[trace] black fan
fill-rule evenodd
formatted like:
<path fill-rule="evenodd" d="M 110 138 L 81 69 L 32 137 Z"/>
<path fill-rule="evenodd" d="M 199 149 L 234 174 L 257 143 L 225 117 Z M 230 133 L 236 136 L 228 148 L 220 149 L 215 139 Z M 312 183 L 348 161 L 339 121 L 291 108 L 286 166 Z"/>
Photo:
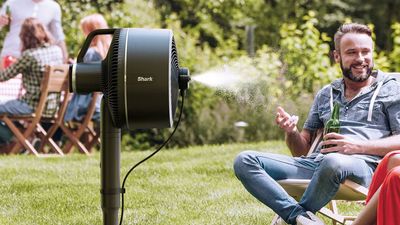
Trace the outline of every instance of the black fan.
<path fill-rule="evenodd" d="M 160 128 L 172 126 L 176 109 L 180 79 L 183 87 L 188 80 L 188 70 L 184 68 L 179 68 L 177 53 L 172 31 L 165 29 L 151 29 L 127 28 L 125 29 L 107 29 L 97 30 L 89 34 L 78 57 L 77 64 L 71 65 L 71 91 L 78 93 L 89 93 L 95 91 L 103 92 L 105 100 L 110 110 L 115 127 L 132 129 L 137 128 Z M 93 38 L 100 34 L 113 34 L 113 39 L 106 59 L 101 62 L 93 63 L 83 63 L 83 58 Z"/>
<path fill-rule="evenodd" d="M 96 30 L 89 34 L 78 56 L 77 63 L 70 66 L 70 91 L 77 93 L 104 92 L 101 117 L 101 185 L 103 218 L 104 224 L 118 224 L 118 211 L 120 207 L 120 148 L 121 128 L 163 128 L 172 126 L 177 104 L 179 93 L 188 88 L 189 76 L 188 69 L 179 67 L 177 53 L 172 31 L 165 29 L 151 29 L 124 28 L 120 29 L 106 29 Z M 102 62 L 92 63 L 83 63 L 83 58 L 87 51 L 93 38 L 97 35 L 105 35 L 112 34 L 113 39 L 106 58 Z"/>

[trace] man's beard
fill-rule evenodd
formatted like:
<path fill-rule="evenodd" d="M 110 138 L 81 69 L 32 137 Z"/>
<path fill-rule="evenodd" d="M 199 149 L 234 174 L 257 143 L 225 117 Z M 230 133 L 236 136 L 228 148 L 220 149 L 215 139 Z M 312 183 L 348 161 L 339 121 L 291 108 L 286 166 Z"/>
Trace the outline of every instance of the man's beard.
<path fill-rule="evenodd" d="M 340 65 L 342 72 L 344 76 L 352 81 L 357 82 L 363 82 L 365 81 L 371 76 L 373 68 L 373 64 L 372 67 L 367 67 L 367 73 L 364 75 L 356 76 L 352 73 L 351 68 L 353 66 L 358 66 L 355 64 L 351 64 L 349 68 L 345 68 L 342 63 L 342 60 L 340 60 Z"/>

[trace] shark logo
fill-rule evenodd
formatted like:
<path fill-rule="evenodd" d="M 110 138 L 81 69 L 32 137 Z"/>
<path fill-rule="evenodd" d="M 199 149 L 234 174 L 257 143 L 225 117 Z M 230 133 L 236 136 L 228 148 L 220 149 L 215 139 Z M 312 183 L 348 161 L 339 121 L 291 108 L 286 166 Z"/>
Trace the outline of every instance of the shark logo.
<path fill-rule="evenodd" d="M 149 76 L 151 77 L 145 77 L 139 76 L 137 79 L 138 82 L 152 82 L 153 81 L 153 77 Z"/>

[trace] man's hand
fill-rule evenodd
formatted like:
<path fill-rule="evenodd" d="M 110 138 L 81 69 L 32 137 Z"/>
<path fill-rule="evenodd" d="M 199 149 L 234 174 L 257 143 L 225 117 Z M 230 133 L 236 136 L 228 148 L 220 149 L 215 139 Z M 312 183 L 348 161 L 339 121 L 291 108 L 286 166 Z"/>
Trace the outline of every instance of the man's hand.
<path fill-rule="evenodd" d="M 4 15 L 0 15 L 0 26 L 2 27 L 9 24 L 10 21 L 8 16 Z"/>
<path fill-rule="evenodd" d="M 288 113 L 281 107 L 277 107 L 277 111 L 275 121 L 278 126 L 285 131 L 285 137 L 286 143 L 290 150 L 293 156 L 307 155 L 308 151 L 310 147 L 311 134 L 309 130 L 304 129 L 300 132 L 297 130 L 298 116 L 292 116 Z"/>
<path fill-rule="evenodd" d="M 277 125 L 287 133 L 291 133 L 297 131 L 297 127 L 296 126 L 298 122 L 298 117 L 296 116 L 292 116 L 286 112 L 285 111 L 282 107 L 277 107 L 277 111 L 275 120 Z"/>
<path fill-rule="evenodd" d="M 336 152 L 351 155 L 349 154 L 363 153 L 365 150 L 365 146 L 363 146 L 362 142 L 358 140 L 354 140 L 347 137 L 343 135 L 336 133 L 328 133 L 323 137 L 325 141 L 321 142 L 322 146 L 327 145 L 333 145 L 333 147 L 322 149 L 321 148 L 321 153 L 325 153 Z"/>

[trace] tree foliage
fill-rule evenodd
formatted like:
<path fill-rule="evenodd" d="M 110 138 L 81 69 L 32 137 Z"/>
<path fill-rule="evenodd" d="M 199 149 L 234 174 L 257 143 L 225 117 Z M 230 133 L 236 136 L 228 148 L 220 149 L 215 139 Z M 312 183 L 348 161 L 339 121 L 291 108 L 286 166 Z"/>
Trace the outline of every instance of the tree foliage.
<path fill-rule="evenodd" d="M 367 23 L 373 28 L 376 41 L 375 61 L 376 67 L 385 70 L 400 71 L 400 15 L 395 10 L 400 7 L 400 2 L 387 0 L 327 0 L 323 1 L 315 0 L 282 1 L 278 0 L 150 0 L 127 0 L 123 1 L 101 0 L 84 0 L 78 1 L 56 0 L 62 5 L 63 15 L 63 25 L 70 57 L 76 57 L 84 39 L 78 24 L 82 17 L 95 12 L 103 14 L 111 27 L 131 27 L 164 28 L 172 29 L 177 46 L 180 66 L 188 67 L 193 75 L 217 68 L 227 67 L 244 77 L 239 87 L 229 91 L 211 88 L 193 81 L 188 92 L 181 125 L 171 145 L 214 144 L 235 141 L 258 141 L 268 139 L 282 138 L 284 134 L 274 125 L 275 106 L 282 105 L 289 112 L 300 116 L 300 125 L 304 121 L 316 90 L 336 78 L 341 76 L 340 69 L 331 58 L 333 34 L 341 23 L 348 21 Z M 127 149 L 146 149 L 163 141 L 171 130 L 132 130 L 124 136 L 123 142 Z M 250 26 L 254 28 L 255 56 L 249 56 L 246 52 L 250 38 L 245 33 Z M 238 121 L 248 122 L 248 127 L 237 127 L 233 124 Z"/>
<path fill-rule="evenodd" d="M 280 31 L 281 37 L 280 45 L 283 56 L 284 66 L 285 71 L 283 73 L 288 82 L 286 86 L 291 88 L 292 96 L 296 96 L 300 93 L 305 91 L 311 93 L 318 87 L 321 87 L 333 79 L 338 77 L 339 73 L 333 66 L 329 56 L 330 50 L 328 42 L 332 40 L 325 33 L 321 33 L 316 27 L 318 22 L 314 11 L 310 11 L 308 15 L 304 16 L 304 22 L 298 26 L 296 23 L 287 24 L 283 24 Z"/>
<path fill-rule="evenodd" d="M 283 138 L 282 132 L 273 124 L 276 105 L 283 105 L 289 112 L 301 116 L 301 125 L 307 115 L 315 91 L 332 80 L 340 76 L 340 68 L 333 63 L 330 54 L 333 34 L 341 22 L 350 21 L 369 23 L 374 31 L 374 38 L 378 41 L 374 59 L 377 67 L 386 70 L 400 71 L 400 65 L 397 60 L 400 55 L 400 25 L 395 22 L 397 15 L 390 14 L 390 19 L 372 17 L 382 11 L 379 7 L 375 7 L 376 13 L 369 13 L 378 3 L 374 0 L 361 3 L 354 0 L 302 0 L 289 3 L 285 1 L 267 0 L 224 0 L 212 1 L 200 0 L 196 1 L 186 0 L 155 0 L 149 1 L 127 1 L 123 4 L 114 3 L 110 12 L 108 1 L 99 1 L 94 9 L 89 1 L 77 2 L 65 2 L 71 12 L 67 18 L 67 29 L 76 33 L 68 32 L 68 43 L 74 53 L 79 49 L 77 22 L 88 10 L 97 11 L 104 14 L 113 27 L 159 27 L 172 29 L 177 43 L 180 65 L 189 67 L 193 75 L 218 67 L 226 66 L 238 72 L 252 82 L 244 81 L 239 89 L 232 91 L 214 89 L 192 82 L 187 98 L 182 122 L 171 145 L 213 144 L 235 141 L 258 141 L 268 139 Z M 124 137 L 124 143 L 132 149 L 148 148 L 159 143 L 169 134 L 170 130 L 158 130 L 152 129 L 132 131 Z M 246 37 L 245 28 L 250 25 L 255 27 L 256 55 L 252 58 L 246 54 Z M 240 128 L 233 126 L 236 121 L 244 121 L 248 123 L 247 127 Z M 383 0 L 382 8 L 395 4 Z M 390 29 L 384 29 L 388 24 L 392 24 Z"/>

